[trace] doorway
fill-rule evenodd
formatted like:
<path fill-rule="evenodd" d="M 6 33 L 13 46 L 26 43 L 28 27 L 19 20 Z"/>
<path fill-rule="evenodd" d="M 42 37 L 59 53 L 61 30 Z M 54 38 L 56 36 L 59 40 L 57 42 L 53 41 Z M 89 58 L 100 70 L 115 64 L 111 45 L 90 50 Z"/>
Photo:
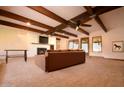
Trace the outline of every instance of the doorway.
<path fill-rule="evenodd" d="M 60 48 L 60 43 L 61 39 L 60 38 L 56 38 L 56 50 L 59 50 Z"/>

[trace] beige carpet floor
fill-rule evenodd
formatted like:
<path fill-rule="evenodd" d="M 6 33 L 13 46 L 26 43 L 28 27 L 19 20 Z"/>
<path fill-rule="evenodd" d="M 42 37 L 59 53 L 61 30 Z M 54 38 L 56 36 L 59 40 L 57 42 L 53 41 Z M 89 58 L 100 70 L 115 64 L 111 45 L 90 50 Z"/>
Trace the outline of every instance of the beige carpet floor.
<path fill-rule="evenodd" d="M 47 87 L 51 86 L 54 87 L 58 86 L 58 87 L 62 86 L 67 87 L 71 86 L 80 87 L 103 87 L 108 87 L 106 86 L 112 87 L 117 86 L 121 87 L 122 85 L 124 88 L 124 61 L 120 61 L 107 59 L 96 57 L 87 57 L 86 62 L 87 63 L 83 64 L 77 65 L 60 70 L 48 73 L 45 72 L 35 64 L 34 58 L 29 59 L 27 63 L 22 59 L 21 58 L 17 58 L 9 59 L 9 63 L 7 64 L 4 63 L 4 61 L 0 60 L 0 86 L 5 87 L 3 86 L 14 87 L 42 87 L 47 86 Z"/>

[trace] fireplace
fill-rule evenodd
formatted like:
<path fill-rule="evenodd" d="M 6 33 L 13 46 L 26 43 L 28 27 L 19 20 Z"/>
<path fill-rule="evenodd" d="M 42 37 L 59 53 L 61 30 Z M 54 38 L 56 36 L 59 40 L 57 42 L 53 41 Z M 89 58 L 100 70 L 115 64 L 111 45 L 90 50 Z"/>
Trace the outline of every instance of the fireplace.
<path fill-rule="evenodd" d="M 47 49 L 48 48 L 37 48 L 37 55 L 45 54 L 45 53 Z"/>

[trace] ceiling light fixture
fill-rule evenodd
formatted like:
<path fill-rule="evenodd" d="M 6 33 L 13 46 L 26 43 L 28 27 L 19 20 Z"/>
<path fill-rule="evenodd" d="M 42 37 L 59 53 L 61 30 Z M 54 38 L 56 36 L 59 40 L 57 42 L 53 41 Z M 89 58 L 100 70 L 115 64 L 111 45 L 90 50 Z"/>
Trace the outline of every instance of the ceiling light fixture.
<path fill-rule="evenodd" d="M 79 27 L 80 26 L 76 26 L 76 31 L 78 31 Z"/>
<path fill-rule="evenodd" d="M 29 22 L 25 23 L 29 26 L 32 24 Z"/>
<path fill-rule="evenodd" d="M 62 35 L 65 35 L 65 33 L 62 33 Z"/>
<path fill-rule="evenodd" d="M 80 20 L 78 20 L 76 26 L 77 24 L 76 29 L 76 31 L 78 31 L 80 24 Z"/>
<path fill-rule="evenodd" d="M 80 21 L 77 21 L 77 25 L 76 23 L 77 27 L 76 25 L 76 31 L 78 31 L 80 25 Z"/>

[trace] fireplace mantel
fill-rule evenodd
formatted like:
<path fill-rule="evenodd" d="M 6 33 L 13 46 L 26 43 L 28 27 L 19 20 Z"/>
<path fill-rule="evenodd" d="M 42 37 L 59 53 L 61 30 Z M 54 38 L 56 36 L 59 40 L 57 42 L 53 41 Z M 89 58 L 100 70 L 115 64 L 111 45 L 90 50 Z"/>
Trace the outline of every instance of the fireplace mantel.
<path fill-rule="evenodd" d="M 32 43 L 30 44 L 42 45 L 49 45 L 51 44 L 47 44 L 39 43 Z"/>

